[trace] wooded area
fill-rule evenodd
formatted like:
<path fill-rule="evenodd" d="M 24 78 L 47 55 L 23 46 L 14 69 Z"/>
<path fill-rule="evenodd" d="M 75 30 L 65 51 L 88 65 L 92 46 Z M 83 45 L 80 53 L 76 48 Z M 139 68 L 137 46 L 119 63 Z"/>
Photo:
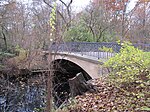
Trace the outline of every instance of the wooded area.
<path fill-rule="evenodd" d="M 66 3 L 62 0 L 59 0 L 56 6 L 56 10 L 54 4 L 55 1 L 41 0 L 32 0 L 28 3 L 25 3 L 13 0 L 2 0 L 0 3 L 0 12 L 1 10 L 0 17 L 0 46 L 1 50 L 5 51 L 6 50 L 10 50 L 17 45 L 22 48 L 29 49 L 45 48 L 45 46 L 49 46 L 51 41 L 59 42 L 64 41 L 78 41 L 101 42 L 114 42 L 118 40 L 129 40 L 135 43 L 150 43 L 150 35 L 149 31 L 150 21 L 149 6 L 150 8 L 149 0 L 140 0 L 136 3 L 135 7 L 131 10 L 129 10 L 129 6 L 130 0 L 125 0 L 118 2 L 115 0 L 107 0 L 95 1 L 98 3 L 91 2 L 86 8 L 79 12 L 73 12 L 72 7 L 73 0 Z M 54 26 L 55 31 L 52 30 Z M 55 13 L 54 9 L 56 11 L 56 15 Z"/>
<path fill-rule="evenodd" d="M 123 43 L 124 46 L 118 54 L 106 62 L 105 66 L 112 68 L 114 70 L 111 74 L 112 78 L 114 82 L 112 87 L 114 88 L 119 86 L 119 89 L 122 88 L 128 91 L 128 86 L 122 86 L 123 84 L 128 85 L 135 84 L 136 92 L 132 91 L 128 92 L 133 96 L 129 101 L 133 98 L 140 104 L 136 107 L 145 106 L 149 109 L 148 105 L 149 105 L 148 99 L 149 95 L 146 91 L 150 89 L 149 87 L 149 66 L 150 62 L 149 57 L 149 52 L 142 51 L 134 48 L 131 44 L 132 43 L 150 44 L 150 0 L 137 0 L 134 7 L 131 9 L 130 2 L 131 4 L 132 0 L 93 0 L 84 8 L 78 12 L 73 8 L 73 4 L 76 0 L 68 0 L 68 2 L 64 0 L 30 0 L 26 1 L 14 0 L 1 0 L 0 3 L 0 70 L 8 68 L 13 71 L 15 70 L 19 71 L 19 68 L 32 69 L 32 64 L 36 66 L 41 65 L 38 63 L 34 63 L 34 60 L 38 60 L 47 70 L 46 75 L 41 72 L 41 79 L 44 83 L 43 87 L 48 91 L 46 93 L 44 89 L 44 95 L 40 98 L 41 100 L 46 99 L 47 107 L 43 111 L 51 111 L 53 107 L 52 94 L 53 82 L 52 83 L 53 75 L 52 58 L 49 51 L 49 57 L 42 57 L 41 52 L 44 50 L 50 50 L 50 47 L 54 44 L 56 45 L 60 43 L 67 42 L 119 42 L 130 41 L 131 43 L 127 43 Z M 96 91 L 93 85 L 86 82 L 82 74 L 78 74 L 73 78 L 69 79 L 67 83 L 69 82 L 71 88 L 70 93 L 67 97 L 80 95 L 87 91 Z M 18 91 L 24 92 L 24 87 L 28 91 L 30 91 L 29 86 L 25 87 L 23 82 L 19 80 L 17 83 Z M 17 88 L 10 89 L 13 83 L 6 83 L 5 81 L 5 85 L 1 84 L 4 88 L 6 84 L 6 90 L 7 96 Z M 39 103 L 38 106 L 43 108 L 46 104 L 43 105 Z M 2 78 L 3 73 L 0 72 L 0 78 Z M 11 109 L 12 108 L 6 107 L 6 111 Z M 35 81 L 35 86 L 38 81 L 36 81 L 38 78 Z M 109 86 L 108 89 L 104 94 L 109 91 Z M 144 77 L 147 80 L 143 80 L 143 75 Z M 116 87 L 116 83 L 120 83 Z M 6 76 L 12 72 L 10 71 Z M 14 97 L 17 93 L 15 91 Z M 135 110 L 132 108 L 128 110 Z M 43 110 L 36 110 L 38 112 Z M 38 56 L 41 56 L 39 60 Z M 79 112 L 85 111 L 80 108 L 82 111 Z M 39 88 L 37 86 L 37 91 Z M 43 91 L 41 87 L 40 90 Z M 3 78 L 7 79 L 8 77 Z M 3 79 L 0 82 L 3 82 Z M 40 60 L 44 60 L 43 62 Z M 119 58 L 122 57 L 123 59 Z M 144 100 L 143 102 L 142 97 Z M 1 107 L 1 101 L 0 104 Z"/>

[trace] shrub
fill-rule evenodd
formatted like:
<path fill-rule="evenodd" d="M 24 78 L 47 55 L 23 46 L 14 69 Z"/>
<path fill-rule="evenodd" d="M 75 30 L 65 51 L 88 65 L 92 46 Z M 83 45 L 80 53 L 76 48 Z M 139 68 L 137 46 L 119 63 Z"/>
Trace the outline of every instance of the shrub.
<path fill-rule="evenodd" d="M 112 73 L 111 71 L 110 77 L 113 81 L 114 83 L 121 84 L 127 84 L 131 83 L 136 82 L 148 81 L 150 78 L 149 67 L 150 69 L 150 52 L 145 52 L 136 48 L 129 42 L 125 42 L 121 44 L 122 46 L 119 53 L 117 53 L 114 57 L 110 58 L 107 62 L 104 63 L 105 67 L 109 67 L 112 68 Z"/>

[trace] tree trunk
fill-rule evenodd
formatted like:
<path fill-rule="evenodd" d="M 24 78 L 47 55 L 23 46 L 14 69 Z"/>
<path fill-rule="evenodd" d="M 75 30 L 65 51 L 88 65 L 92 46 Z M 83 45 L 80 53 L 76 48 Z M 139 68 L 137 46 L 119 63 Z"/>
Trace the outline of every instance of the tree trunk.
<path fill-rule="evenodd" d="M 47 99 L 46 108 L 46 112 L 51 112 L 52 110 L 52 78 L 53 74 L 51 60 L 52 62 L 52 56 L 49 51 L 49 59 L 47 60 L 48 62 L 48 67 L 49 65 L 48 71 L 49 69 L 47 80 L 47 98 L 46 101 Z"/>
<path fill-rule="evenodd" d="M 4 28 L 2 26 L 2 32 L 3 38 L 5 45 L 5 50 L 7 50 L 7 41 L 6 36 L 4 32 Z"/>
<path fill-rule="evenodd" d="M 94 86 L 95 85 L 90 84 L 92 83 L 87 83 L 87 82 L 83 76 L 83 74 L 82 73 L 78 73 L 74 78 L 70 79 L 69 80 L 69 84 L 71 93 L 71 97 L 74 97 L 78 95 L 81 95 L 88 91 L 91 92 L 95 92 L 96 90 Z"/>

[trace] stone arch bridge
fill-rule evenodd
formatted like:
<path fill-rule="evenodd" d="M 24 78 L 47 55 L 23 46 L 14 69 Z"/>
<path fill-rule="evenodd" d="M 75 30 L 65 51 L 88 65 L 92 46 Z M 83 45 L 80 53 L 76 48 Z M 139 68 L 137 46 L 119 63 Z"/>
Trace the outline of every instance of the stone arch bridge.
<path fill-rule="evenodd" d="M 63 102 L 65 99 L 66 93 L 70 93 L 70 88 L 68 82 L 69 79 L 75 77 L 77 73 L 82 72 L 85 79 L 87 80 L 91 79 L 98 78 L 103 75 L 108 74 L 108 72 L 106 68 L 103 68 L 103 63 L 111 57 L 115 55 L 115 53 L 119 52 L 121 46 L 116 43 L 91 43 L 81 42 L 83 43 L 77 42 L 71 42 L 71 43 L 53 44 L 52 45 L 48 50 L 48 52 L 45 51 L 45 52 L 47 59 L 51 57 L 53 65 L 54 65 L 54 85 L 55 83 L 54 89 L 55 95 L 54 93 L 55 104 L 59 106 L 62 102 L 58 102 L 61 101 L 58 99 L 60 98 Z M 137 47 L 144 48 L 144 50 L 149 51 L 150 49 L 150 45 L 145 45 L 143 46 L 143 43 L 141 47 L 141 45 L 134 45 Z M 115 52 L 106 52 L 100 49 L 104 47 L 110 48 Z M 51 54 L 51 55 L 48 54 L 52 53 Z M 59 96 L 59 98 L 58 98 L 57 96 Z"/>
<path fill-rule="evenodd" d="M 83 55 L 72 53 L 64 53 L 58 52 L 60 53 L 51 53 L 52 55 L 52 62 L 54 62 L 56 64 L 57 61 L 57 64 L 66 63 L 64 62 L 68 63 L 67 62 L 71 64 L 72 63 L 77 69 L 80 68 L 81 68 L 80 71 L 77 72 L 83 72 L 89 75 L 92 79 L 97 78 L 101 77 L 100 76 L 105 74 L 106 73 L 106 69 L 105 69 L 102 67 L 103 63 L 102 61 L 104 61 L 107 59 L 103 60 L 105 59 L 102 60 L 90 57 L 90 56 Z M 63 68 L 64 68 L 68 65 L 62 65 L 64 66 L 60 66 Z"/>
<path fill-rule="evenodd" d="M 76 76 L 76 74 L 82 72 L 83 75 L 85 79 L 85 80 L 89 81 L 87 80 L 98 78 L 102 75 L 103 75 L 107 73 L 107 69 L 102 68 L 103 62 L 100 62 L 98 58 L 91 57 L 84 54 L 74 53 L 63 52 L 59 52 L 57 53 L 51 53 L 51 55 L 48 54 L 50 53 L 45 53 L 47 54 L 47 58 L 51 57 L 53 65 L 54 70 L 53 81 L 53 85 L 54 85 L 53 89 L 53 93 L 55 105 L 59 107 L 66 99 L 65 96 L 69 96 L 70 92 L 70 89 L 68 80 Z M 62 100 L 59 100 L 60 99 Z"/>

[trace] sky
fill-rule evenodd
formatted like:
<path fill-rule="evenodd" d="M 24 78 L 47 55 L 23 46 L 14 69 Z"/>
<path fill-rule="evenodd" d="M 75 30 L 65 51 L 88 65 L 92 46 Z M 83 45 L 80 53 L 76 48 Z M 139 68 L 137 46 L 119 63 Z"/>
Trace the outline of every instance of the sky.
<path fill-rule="evenodd" d="M 136 2 L 139 0 L 129 0 L 131 1 L 128 6 L 128 9 L 129 11 L 133 9 L 136 4 Z"/>
<path fill-rule="evenodd" d="M 73 9 L 74 11 L 79 12 L 89 4 L 91 0 L 73 0 L 73 5 L 72 3 Z M 135 5 L 138 0 L 129 0 L 131 1 L 128 6 L 128 11 L 129 11 L 133 9 Z M 28 2 L 31 0 L 18 0 L 21 1 Z M 63 0 L 66 4 L 68 2 L 71 0 Z"/>
<path fill-rule="evenodd" d="M 77 12 L 81 11 L 81 10 L 87 6 L 90 2 L 92 0 L 74 0 L 72 5 Z M 65 0 L 63 1 L 67 1 L 69 0 Z"/>
<path fill-rule="evenodd" d="M 82 8 L 86 7 L 90 2 L 92 0 L 73 0 L 74 11 L 75 10 L 78 12 L 82 10 Z M 131 1 L 128 6 L 128 11 L 129 11 L 133 9 L 135 5 L 138 0 L 129 0 Z M 63 1 L 67 3 L 67 2 L 71 0 L 65 0 Z"/>

